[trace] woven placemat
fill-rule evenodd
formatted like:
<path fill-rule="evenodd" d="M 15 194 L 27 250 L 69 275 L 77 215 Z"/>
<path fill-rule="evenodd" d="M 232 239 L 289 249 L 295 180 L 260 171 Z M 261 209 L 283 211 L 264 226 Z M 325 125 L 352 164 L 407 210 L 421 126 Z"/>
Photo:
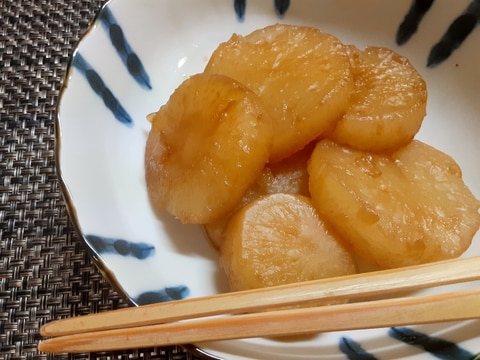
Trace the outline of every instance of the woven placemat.
<path fill-rule="evenodd" d="M 54 132 L 55 109 L 69 59 L 75 46 L 105 1 L 53 0 L 18 1 L 2 0 L 0 4 L 0 233 L 0 358 L 5 360 L 32 359 L 177 359 L 197 359 L 182 348 L 175 347 L 111 353 L 67 355 L 48 355 L 37 352 L 37 344 L 41 337 L 38 332 L 41 325 L 54 319 L 111 310 L 128 306 L 127 302 L 111 288 L 94 265 L 69 220 L 55 169 Z"/>

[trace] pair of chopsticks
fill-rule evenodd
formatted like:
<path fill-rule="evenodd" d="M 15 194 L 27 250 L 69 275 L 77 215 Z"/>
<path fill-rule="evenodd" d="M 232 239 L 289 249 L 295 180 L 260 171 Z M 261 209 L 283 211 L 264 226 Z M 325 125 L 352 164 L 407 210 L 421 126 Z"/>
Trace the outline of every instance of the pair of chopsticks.
<path fill-rule="evenodd" d="M 211 296 L 136 307 L 54 321 L 46 324 L 40 330 L 41 336 L 52 337 L 39 343 L 39 350 L 45 352 L 91 352 L 186 344 L 230 339 L 305 334 L 321 332 L 399 326 L 480 318 L 480 288 L 419 296 L 402 297 L 335 305 L 315 306 L 317 301 L 350 300 L 370 298 L 431 287 L 476 280 L 480 280 L 480 256 L 396 269 L 246 291 L 234 292 Z M 292 309 L 292 305 L 302 305 Z"/>

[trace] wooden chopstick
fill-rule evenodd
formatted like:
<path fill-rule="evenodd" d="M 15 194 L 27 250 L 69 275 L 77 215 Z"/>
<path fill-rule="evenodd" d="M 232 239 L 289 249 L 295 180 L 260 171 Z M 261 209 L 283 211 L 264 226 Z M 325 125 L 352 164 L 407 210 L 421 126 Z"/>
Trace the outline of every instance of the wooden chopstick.
<path fill-rule="evenodd" d="M 41 335 L 48 337 L 59 336 L 119 328 L 128 328 L 176 321 L 214 315 L 246 313 L 292 305 L 305 305 L 313 304 L 320 299 L 326 301 L 346 299 L 354 300 L 364 297 L 371 297 L 407 291 L 412 291 L 433 286 L 437 286 L 480 279 L 480 257 L 471 257 L 444 261 L 428 264 L 322 280 L 240 292 L 233 292 L 211 296 L 130 308 L 54 321 L 46 324 L 40 330 Z"/>
<path fill-rule="evenodd" d="M 425 296 L 418 296 L 356 303 L 305 308 L 220 317 L 123 329 L 111 330 L 53 338 L 39 343 L 39 350 L 45 352 L 88 352 L 103 351 L 194 343 L 228 339 L 315 333 L 320 332 L 397 326 L 480 318 L 480 288 Z"/>

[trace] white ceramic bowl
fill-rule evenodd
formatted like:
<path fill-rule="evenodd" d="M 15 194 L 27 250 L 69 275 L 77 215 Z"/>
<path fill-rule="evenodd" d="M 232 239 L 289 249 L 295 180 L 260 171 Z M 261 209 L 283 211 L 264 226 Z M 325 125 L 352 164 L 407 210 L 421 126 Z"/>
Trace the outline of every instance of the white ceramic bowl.
<path fill-rule="evenodd" d="M 282 17 L 271 1 L 249 1 L 242 17 L 238 16 L 242 1 L 208 0 L 197 1 L 181 0 L 115 0 L 105 6 L 74 54 L 58 108 L 58 166 L 70 210 L 79 231 L 106 277 L 136 305 L 206 295 L 227 291 L 226 281 L 217 261 L 218 256 L 204 237 L 201 227 L 182 225 L 167 215 L 160 219 L 155 217 L 148 203 L 143 166 L 144 148 L 149 126 L 145 116 L 158 109 L 181 82 L 190 75 L 202 71 L 210 54 L 219 43 L 226 40 L 234 33 L 246 34 L 255 29 L 277 22 L 315 26 L 359 47 L 367 45 L 386 46 L 409 58 L 426 79 L 429 92 L 428 113 L 418 138 L 453 156 L 463 169 L 465 181 L 476 196 L 480 197 L 480 169 L 478 158 L 480 151 L 480 71 L 478 65 L 480 53 L 480 30 L 472 32 L 463 43 L 449 58 L 432 68 L 426 66 L 430 50 L 438 42 L 449 26 L 469 5 L 469 1 L 436 1 L 421 22 L 418 30 L 407 43 L 399 47 L 395 41 L 397 28 L 410 8 L 410 1 L 294 0 Z M 197 350 L 227 359 L 407 359 L 471 359 L 479 349 L 480 321 L 469 321 L 398 329 L 383 329 L 322 334 L 310 339 L 289 342 L 255 339 L 198 344 Z M 480 253 L 480 238 L 478 234 L 465 256 Z"/>

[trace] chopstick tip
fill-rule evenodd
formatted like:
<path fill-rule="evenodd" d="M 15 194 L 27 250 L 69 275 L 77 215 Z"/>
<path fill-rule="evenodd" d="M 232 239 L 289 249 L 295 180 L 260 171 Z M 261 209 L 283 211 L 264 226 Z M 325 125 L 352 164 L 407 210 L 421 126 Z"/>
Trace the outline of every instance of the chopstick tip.
<path fill-rule="evenodd" d="M 48 353 L 54 352 L 54 350 L 56 350 L 49 346 L 49 340 L 43 340 L 38 343 L 37 348 L 39 352 Z"/>
<path fill-rule="evenodd" d="M 42 337 L 48 337 L 52 336 L 52 332 L 49 329 L 51 328 L 51 324 L 53 323 L 49 322 L 51 323 L 47 323 L 41 326 L 39 332 Z"/>

